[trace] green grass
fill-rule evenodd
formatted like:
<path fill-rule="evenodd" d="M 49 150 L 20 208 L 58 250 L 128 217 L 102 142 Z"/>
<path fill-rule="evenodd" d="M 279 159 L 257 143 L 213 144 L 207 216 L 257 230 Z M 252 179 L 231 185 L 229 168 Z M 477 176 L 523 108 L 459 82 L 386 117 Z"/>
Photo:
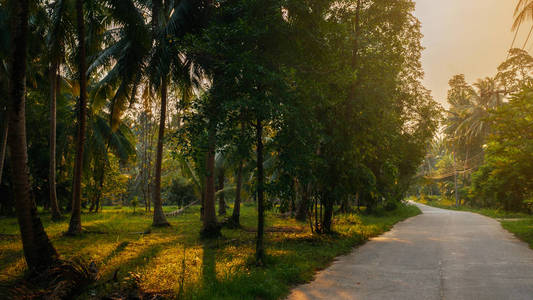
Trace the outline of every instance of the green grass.
<path fill-rule="evenodd" d="M 530 248 L 533 248 L 533 217 L 527 217 L 529 218 L 524 218 L 520 220 L 510 221 L 501 221 L 502 227 L 511 232 L 517 237 L 523 241 L 529 244 Z"/>
<path fill-rule="evenodd" d="M 166 228 L 152 228 L 150 234 L 141 234 L 150 228 L 151 216 L 138 209 L 135 215 L 130 208 L 105 207 L 101 214 L 82 214 L 84 228 L 88 232 L 78 237 L 65 237 L 61 234 L 67 229 L 68 219 L 58 223 L 51 223 L 49 215 L 43 214 L 42 218 L 47 232 L 62 257 L 69 259 L 82 258 L 87 261 L 94 261 L 99 268 L 99 280 L 83 292 L 81 298 L 104 295 L 135 285 L 140 287 L 143 291 L 164 294 L 171 298 L 204 299 L 278 299 L 287 295 L 292 286 L 310 281 L 316 271 L 329 265 L 335 257 L 349 252 L 355 246 L 362 244 L 370 237 L 378 235 L 390 229 L 396 223 L 421 212 L 415 206 L 402 206 L 391 212 L 382 212 L 377 216 L 343 215 L 335 217 L 334 228 L 338 234 L 327 236 L 312 235 L 307 225 L 271 212 L 267 213 L 267 225 L 292 229 L 285 232 L 266 232 L 267 267 L 257 267 L 252 264 L 255 246 L 255 232 L 239 229 L 223 229 L 223 238 L 207 241 L 199 239 L 200 224 L 198 207 L 193 207 L 183 215 L 169 218 L 172 227 Z M 25 265 L 18 236 L 18 227 L 15 218 L 0 219 L 0 285 L 9 284 L 24 274 Z M 246 204 L 242 206 L 241 221 L 245 228 L 253 228 L 256 224 L 255 206 Z M 118 269 L 118 283 L 110 280 Z M 176 209 L 167 206 L 166 211 Z"/>
<path fill-rule="evenodd" d="M 517 237 L 528 244 L 533 250 L 533 216 L 524 213 L 504 211 L 500 209 L 484 208 L 476 208 L 465 206 L 456 207 L 455 202 L 449 199 L 445 199 L 433 198 L 429 199 L 411 199 L 420 203 L 435 207 L 453 210 L 473 212 L 497 219 L 501 223 L 502 227 L 512 233 Z"/>

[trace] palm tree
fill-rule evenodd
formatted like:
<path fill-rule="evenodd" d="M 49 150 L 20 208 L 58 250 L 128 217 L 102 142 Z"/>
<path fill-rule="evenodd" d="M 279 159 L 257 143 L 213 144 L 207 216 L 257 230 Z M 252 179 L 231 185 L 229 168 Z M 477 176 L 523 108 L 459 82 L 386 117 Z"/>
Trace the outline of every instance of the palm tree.
<path fill-rule="evenodd" d="M 528 19 L 533 19 L 533 0 L 519 0 L 517 5 L 516 6 L 514 14 L 515 19 L 512 28 L 514 31 L 518 29 L 522 23 Z"/>
<path fill-rule="evenodd" d="M 496 81 L 490 77 L 483 80 L 479 80 L 474 85 L 476 91 L 471 96 L 472 99 L 466 108 L 466 118 L 458 129 L 464 132 L 468 140 L 472 141 L 477 138 L 481 139 L 483 141 L 490 131 L 490 124 L 488 118 L 492 110 L 502 105 L 503 104 L 504 96 Z"/>
<path fill-rule="evenodd" d="M 56 127 L 57 122 L 56 105 L 57 96 L 59 93 L 58 85 L 61 78 L 59 73 L 61 57 L 64 57 L 64 45 L 67 38 L 66 18 L 67 2 L 63 0 L 56 0 L 53 5 L 50 23 L 51 23 L 47 39 L 49 60 L 49 79 L 50 111 L 49 158 L 49 182 L 50 204 L 52 219 L 56 221 L 61 219 L 61 215 L 58 203 L 56 191 Z"/>
<path fill-rule="evenodd" d="M 117 61 L 107 72 L 106 76 L 98 83 L 100 90 L 95 93 L 105 92 L 109 86 L 117 86 L 111 101 L 110 110 L 111 127 L 114 131 L 119 123 L 120 117 L 127 107 L 127 103 L 134 101 L 137 89 L 140 84 L 153 85 L 160 90 L 161 102 L 160 128 L 157 146 L 157 157 L 155 165 L 155 172 L 153 196 L 154 206 L 154 226 L 164 226 L 169 224 L 163 214 L 160 189 L 162 156 L 166 110 L 168 78 L 166 76 L 168 69 L 163 77 L 160 73 L 152 76 L 151 82 L 141 82 L 146 77 L 148 68 L 159 71 L 158 66 L 168 66 L 168 61 L 162 61 L 158 58 L 162 51 L 160 45 L 165 39 L 160 40 L 162 7 L 162 0 L 156 0 L 149 3 L 136 3 L 144 7 L 138 8 L 134 2 L 129 0 L 108 0 L 110 15 L 118 27 L 112 29 L 111 36 L 113 40 L 88 69 L 90 71 L 107 66 L 111 60 Z M 144 19 L 144 10 L 152 10 L 152 22 L 150 31 Z M 118 39 L 113 37 L 118 35 Z"/>
<path fill-rule="evenodd" d="M 83 160 L 86 135 L 87 95 L 87 70 L 85 32 L 83 0 L 76 0 L 77 29 L 78 45 L 78 72 L 80 89 L 80 93 L 78 103 L 78 125 L 76 147 L 76 156 L 74 168 L 73 189 L 72 212 L 67 235 L 77 235 L 81 233 L 81 186 L 83 166 Z"/>
<path fill-rule="evenodd" d="M 110 85 L 118 86 L 112 100 L 111 109 L 111 120 L 112 128 L 116 129 L 120 116 L 127 107 L 127 102 L 132 102 L 135 98 L 137 88 L 142 84 L 149 86 L 157 90 L 160 96 L 160 111 L 158 141 L 157 141 L 152 194 L 154 205 L 153 226 L 165 226 L 169 224 L 163 212 L 160 187 L 161 183 L 161 172 L 168 92 L 171 74 L 184 93 L 192 86 L 190 74 L 194 66 L 189 60 L 183 57 L 175 47 L 170 45 L 169 37 L 179 38 L 191 30 L 191 26 L 195 25 L 193 16 L 201 6 L 194 0 L 185 0 L 176 2 L 170 1 L 155 0 L 150 2 L 140 2 L 128 0 L 108 0 L 109 13 L 117 27 L 112 29 L 111 39 L 113 40 L 88 69 L 91 71 L 107 65 L 114 59 L 115 63 L 98 85 L 103 91 Z M 150 26 L 145 24 L 144 15 L 145 11 L 151 11 L 152 18 Z"/>
<path fill-rule="evenodd" d="M 168 86 L 168 63 L 161 61 L 160 68 L 155 68 L 157 75 L 153 80 L 154 84 L 160 88 L 160 112 L 158 138 L 157 142 L 155 168 L 154 174 L 153 201 L 154 205 L 153 226 L 168 226 L 170 225 L 166 219 L 162 206 L 161 191 L 161 174 L 163 151 L 163 144 L 165 128 L 167 104 Z M 152 3 L 152 37 L 158 46 L 156 46 L 155 52 L 165 58 L 163 54 L 168 46 L 166 37 L 160 37 L 160 26 L 164 26 L 164 22 L 161 15 L 166 15 L 163 5 L 162 0 L 154 0 Z M 159 61 L 159 57 L 154 56 Z"/>
<path fill-rule="evenodd" d="M 27 162 L 27 152 L 25 118 L 25 100 L 27 56 L 28 16 L 28 0 L 12 1 L 10 8 L 11 44 L 9 81 L 9 143 L 13 189 L 16 202 L 17 217 L 20 228 L 25 258 L 28 266 L 32 270 L 37 270 L 49 267 L 58 261 L 58 255 L 47 235 L 37 214 L 36 206 L 30 197 L 30 186 Z"/>
<path fill-rule="evenodd" d="M 177 47 L 172 44 L 169 38 L 178 39 L 201 26 L 201 15 L 203 7 L 202 1 L 192 0 L 187 0 L 175 2 L 167 0 L 152 0 L 152 38 L 155 43 L 149 63 L 148 71 L 151 83 L 160 92 L 160 112 L 158 138 L 156 149 L 156 156 L 153 186 L 153 197 L 154 209 L 153 226 L 168 226 L 169 224 L 163 212 L 161 194 L 161 172 L 166 116 L 168 90 L 171 74 L 174 83 L 180 91 L 183 99 L 189 97 L 193 88 L 199 89 L 201 80 L 201 69 L 195 64 Z M 214 198 L 214 180 L 208 181 L 207 188 L 213 186 L 211 194 Z M 204 210 L 204 222 L 210 222 L 211 217 L 206 219 Z M 212 156 L 213 163 L 209 165 L 214 167 L 214 151 Z"/>
<path fill-rule="evenodd" d="M 448 100 L 451 105 L 445 123 L 444 131 L 448 137 L 449 144 L 448 146 L 454 154 L 454 161 L 459 160 L 466 170 L 471 167 L 472 162 L 483 160 L 483 145 L 487 137 L 491 132 L 491 124 L 490 117 L 493 111 L 504 103 L 505 90 L 501 88 L 497 80 L 490 78 L 479 80 L 472 86 L 467 85 L 464 81 L 464 77 L 458 76 L 452 85 L 452 89 L 449 93 Z"/>

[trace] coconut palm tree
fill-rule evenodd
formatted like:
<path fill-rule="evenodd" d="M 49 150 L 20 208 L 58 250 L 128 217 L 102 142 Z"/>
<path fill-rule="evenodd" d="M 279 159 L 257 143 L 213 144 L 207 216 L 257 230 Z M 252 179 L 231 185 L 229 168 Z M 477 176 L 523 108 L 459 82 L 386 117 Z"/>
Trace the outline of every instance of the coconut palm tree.
<path fill-rule="evenodd" d="M 163 145 L 165 130 L 167 106 L 169 65 L 168 64 L 168 49 L 169 45 L 166 37 L 161 35 L 162 29 L 168 19 L 166 16 L 166 11 L 162 0 L 152 0 L 152 37 L 156 44 L 154 51 L 155 55 L 152 56 L 152 63 L 150 64 L 152 73 L 151 80 L 155 88 L 159 88 L 160 96 L 160 112 L 158 138 L 157 140 L 155 168 L 154 174 L 153 201 L 154 205 L 153 226 L 169 226 L 162 208 L 161 189 L 161 173 L 163 153 Z"/>
<path fill-rule="evenodd" d="M 490 131 L 490 124 L 488 118 L 492 110 L 502 105 L 504 100 L 504 95 L 495 79 L 487 78 L 482 80 L 478 80 L 474 85 L 476 92 L 472 93 L 470 102 L 466 108 L 466 118 L 459 127 L 458 130 L 462 131 L 469 141 L 473 141 L 477 138 L 483 141 Z"/>
<path fill-rule="evenodd" d="M 57 262 L 58 255 L 45 232 L 40 219 L 37 214 L 36 204 L 30 199 L 30 185 L 27 161 L 27 152 L 25 118 L 25 102 L 26 80 L 27 52 L 28 22 L 29 9 L 27 0 L 12 1 L 10 8 L 11 47 L 9 63 L 9 99 L 8 103 L 9 111 L 9 147 L 10 153 L 13 190 L 16 201 L 16 207 L 17 217 L 20 228 L 25 258 L 28 266 L 32 270 L 46 268 Z"/>
<path fill-rule="evenodd" d="M 448 100 L 451 106 L 447 112 L 448 116 L 445 122 L 445 127 L 444 132 L 452 138 L 452 143 L 458 147 L 462 146 L 482 143 L 490 131 L 490 124 L 487 118 L 490 114 L 492 110 L 502 105 L 504 100 L 504 92 L 500 87 L 497 81 L 492 78 L 485 78 L 477 82 L 472 86 L 467 85 L 466 83 L 462 84 L 458 87 L 454 85 L 448 96 Z"/>
<path fill-rule="evenodd" d="M 112 100 L 111 109 L 111 122 L 113 130 L 117 128 L 122 113 L 127 109 L 128 104 L 135 100 L 136 91 L 141 85 L 157 91 L 160 97 L 160 108 L 159 127 L 152 192 L 154 205 L 153 226 L 165 226 L 169 224 L 163 213 L 161 194 L 161 171 L 169 85 L 177 84 L 184 95 L 188 94 L 187 90 L 192 88 L 191 74 L 194 74 L 194 64 L 180 53 L 176 47 L 171 45 L 169 37 L 176 39 L 181 37 L 194 26 L 194 16 L 200 8 L 199 1 L 192 0 L 176 1 L 168 1 L 156 0 L 152 1 L 108 0 L 109 13 L 116 26 L 110 30 L 110 36 L 113 41 L 99 56 L 89 68 L 89 72 L 108 65 L 112 61 L 116 61 L 98 85 L 103 90 L 107 89 L 110 84 L 118 86 Z M 144 14 L 147 10 L 152 15 L 151 24 L 146 24 Z"/>
<path fill-rule="evenodd" d="M 72 29 L 68 18 L 69 8 L 69 1 L 61 0 L 57 0 L 52 5 L 48 35 L 46 41 L 48 50 L 49 70 L 50 123 L 49 144 L 49 176 L 48 180 L 49 184 L 50 206 L 52 216 L 52 220 L 56 221 L 61 219 L 61 215 L 58 203 L 56 189 L 56 131 L 57 125 L 56 102 L 59 91 L 59 86 L 61 78 L 59 73 L 62 58 L 65 57 L 65 46 L 68 42 L 69 37 L 72 33 Z"/>
<path fill-rule="evenodd" d="M 84 147 L 86 138 L 87 116 L 87 68 L 85 24 L 84 11 L 84 0 L 76 0 L 76 19 L 77 27 L 78 49 L 77 57 L 79 82 L 78 117 L 76 145 L 76 155 L 74 168 L 73 187 L 72 210 L 71 217 L 67 234 L 70 235 L 77 235 L 81 233 L 81 186 L 83 166 Z"/>
<path fill-rule="evenodd" d="M 517 30 L 523 22 L 529 19 L 533 19 L 533 0 L 519 0 L 517 4 L 515 9 L 514 16 L 515 19 L 512 28 L 513 30 Z"/>
<path fill-rule="evenodd" d="M 163 152 L 163 145 L 165 134 L 165 127 L 169 85 L 173 83 L 181 92 L 182 98 L 190 97 L 192 89 L 200 87 L 201 73 L 198 65 L 194 64 L 179 48 L 172 44 L 173 40 L 179 39 L 187 33 L 199 27 L 201 23 L 198 18 L 198 14 L 202 8 L 201 1 L 189 0 L 175 2 L 167 0 L 153 0 L 152 5 L 152 37 L 154 44 L 148 64 L 148 76 L 151 84 L 160 94 L 160 111 L 158 137 L 156 148 L 156 155 L 153 184 L 153 201 L 154 207 L 153 226 L 168 226 L 169 224 L 163 212 L 161 194 L 161 172 Z"/>

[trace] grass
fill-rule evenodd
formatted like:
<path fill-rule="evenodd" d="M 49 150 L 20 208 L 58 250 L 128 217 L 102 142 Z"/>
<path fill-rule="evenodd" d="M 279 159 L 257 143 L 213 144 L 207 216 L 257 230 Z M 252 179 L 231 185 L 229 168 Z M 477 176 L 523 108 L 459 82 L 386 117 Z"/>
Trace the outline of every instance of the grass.
<path fill-rule="evenodd" d="M 372 216 L 354 215 L 340 215 L 335 218 L 334 224 L 337 234 L 328 236 L 313 235 L 308 229 L 308 225 L 289 218 L 283 218 L 273 212 L 267 213 L 267 225 L 293 229 L 285 232 L 270 232 L 266 233 L 267 267 L 256 267 L 252 264 L 255 246 L 255 233 L 249 230 L 237 229 L 223 229 L 223 238 L 209 241 L 199 239 L 200 220 L 198 207 L 193 207 L 183 215 L 169 218 L 170 228 L 152 228 L 150 234 L 143 234 L 151 225 L 151 214 L 137 211 L 135 215 L 130 208 L 105 207 L 100 214 L 82 214 L 83 226 L 87 232 L 78 237 L 66 237 L 62 234 L 68 228 L 68 219 L 58 223 L 52 223 L 49 215 L 43 214 L 42 219 L 47 231 L 59 253 L 66 259 L 82 258 L 86 261 L 93 261 L 99 268 L 99 280 L 83 292 L 80 298 L 85 299 L 109 294 L 135 285 L 146 292 L 163 294 L 170 298 L 203 299 L 278 299 L 287 295 L 292 286 L 310 281 L 317 270 L 324 268 L 337 256 L 350 252 L 353 247 L 362 244 L 370 237 L 378 235 L 390 229 L 396 223 L 421 212 L 415 206 L 401 206 L 397 210 Z M 24 263 L 16 218 L 0 218 L 0 285 L 7 285 L 23 275 L 26 267 Z M 241 219 L 244 228 L 253 228 L 256 224 L 255 206 L 246 204 L 242 206 Z M 168 212 L 176 207 L 164 207 Z M 117 271 L 117 281 L 111 280 Z"/>
<path fill-rule="evenodd" d="M 533 216 L 524 213 L 516 212 L 511 212 L 500 209 L 486 208 L 475 208 L 462 205 L 463 206 L 455 207 L 455 201 L 448 199 L 432 197 L 434 198 L 417 199 L 413 199 L 414 201 L 431 206 L 441 208 L 453 210 L 473 212 L 497 219 L 501 223 L 502 227 L 515 235 L 516 237 L 525 242 L 533 249 Z"/>

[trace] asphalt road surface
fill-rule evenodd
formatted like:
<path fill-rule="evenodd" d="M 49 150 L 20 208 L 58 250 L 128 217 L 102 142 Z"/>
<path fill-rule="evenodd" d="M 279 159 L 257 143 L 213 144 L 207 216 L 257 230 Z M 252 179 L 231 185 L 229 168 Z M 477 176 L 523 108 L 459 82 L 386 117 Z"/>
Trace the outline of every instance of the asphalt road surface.
<path fill-rule="evenodd" d="M 533 299 L 533 252 L 528 246 L 503 229 L 496 220 L 473 213 L 452 211 L 416 204 L 424 213 L 398 224 L 392 230 L 356 249 L 351 254 L 339 258 L 328 268 L 318 273 L 314 281 L 294 289 L 288 299 L 293 300 L 322 299 L 334 300 L 339 299 L 464 299 Z"/>

